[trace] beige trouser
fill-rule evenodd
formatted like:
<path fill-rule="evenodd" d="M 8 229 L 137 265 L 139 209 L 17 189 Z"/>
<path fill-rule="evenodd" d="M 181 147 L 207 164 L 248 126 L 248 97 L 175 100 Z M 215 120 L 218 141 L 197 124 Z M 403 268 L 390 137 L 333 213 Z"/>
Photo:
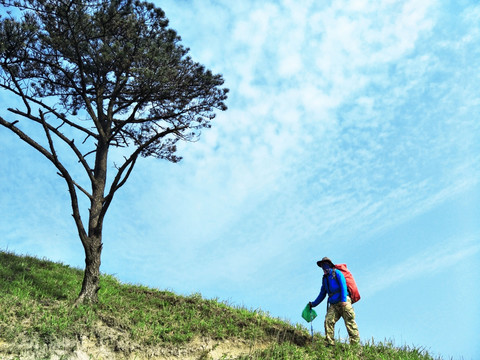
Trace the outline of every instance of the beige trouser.
<path fill-rule="evenodd" d="M 355 321 L 355 315 L 354 310 L 352 306 L 350 297 L 347 297 L 347 305 L 343 306 L 337 303 L 329 306 L 327 312 L 325 319 L 325 332 L 326 338 L 325 340 L 327 345 L 334 345 L 334 328 L 337 321 L 342 317 L 343 317 L 347 331 L 349 335 L 350 340 L 350 344 L 358 344 L 360 340 L 359 333 L 357 325 Z"/>

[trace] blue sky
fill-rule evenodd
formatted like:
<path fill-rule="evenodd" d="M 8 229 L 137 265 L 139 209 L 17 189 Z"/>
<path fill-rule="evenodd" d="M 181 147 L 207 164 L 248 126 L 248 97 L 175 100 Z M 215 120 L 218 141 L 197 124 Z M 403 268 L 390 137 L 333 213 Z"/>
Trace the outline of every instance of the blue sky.
<path fill-rule="evenodd" d="M 392 341 L 397 345 L 420 346 L 435 355 L 463 359 L 480 359 L 480 311 L 475 303 L 480 296 L 480 91 L 480 5 L 471 0 L 289 1 L 166 0 L 154 2 L 163 9 L 195 60 L 223 75 L 230 90 L 227 112 L 221 113 L 199 141 L 179 147 L 184 160 L 177 165 L 152 159 L 140 160 L 127 185 L 119 191 L 106 218 L 102 272 L 116 275 L 123 282 L 138 283 L 183 294 L 196 293 L 253 309 L 261 309 L 293 323 L 304 323 L 300 316 L 303 306 L 318 295 L 322 274 L 315 261 L 327 255 L 337 263 L 347 263 L 356 278 L 362 298 L 355 306 L 362 341 Z M 0 130 L 1 158 L 0 248 L 43 257 L 82 267 L 84 256 L 71 217 L 66 186 L 49 163 L 5 130 Z M 320 304 L 314 330 L 323 332 L 324 303 Z M 12 104 L 15 100 L 0 92 L 0 102 Z M 341 321 L 335 327 L 341 338 L 347 337 Z"/>

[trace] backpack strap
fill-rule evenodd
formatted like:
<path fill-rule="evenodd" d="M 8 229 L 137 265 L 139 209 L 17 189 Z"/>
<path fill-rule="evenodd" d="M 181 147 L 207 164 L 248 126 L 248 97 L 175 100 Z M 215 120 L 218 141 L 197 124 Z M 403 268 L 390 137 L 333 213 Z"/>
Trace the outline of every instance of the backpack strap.
<path fill-rule="evenodd" d="M 336 275 L 335 270 L 337 270 L 341 272 L 342 272 L 341 270 L 336 268 L 336 266 L 334 266 L 334 273 L 333 277 L 337 280 L 338 285 L 339 283 L 339 287 L 341 286 L 340 279 L 339 281 Z M 350 292 L 347 284 L 347 297 L 352 297 L 350 296 Z"/>
<path fill-rule="evenodd" d="M 328 277 L 328 275 L 324 274 L 323 276 L 326 286 L 327 290 L 327 294 L 329 297 L 331 293 L 330 291 Z M 334 268 L 333 267 L 332 276 L 339 284 L 340 286 L 340 283 L 336 275 L 335 270 L 337 270 L 338 269 Z"/>
<path fill-rule="evenodd" d="M 323 275 L 323 280 L 325 284 L 327 290 L 327 294 L 328 296 L 330 292 L 329 290 L 328 279 L 326 274 Z"/>
<path fill-rule="evenodd" d="M 328 298 L 330 293 L 329 288 L 327 275 L 325 273 L 323 276 L 323 280 L 322 280 L 325 284 L 327 291 L 327 302 L 326 300 L 327 311 L 327 313 L 329 308 L 330 302 L 329 304 Z"/>

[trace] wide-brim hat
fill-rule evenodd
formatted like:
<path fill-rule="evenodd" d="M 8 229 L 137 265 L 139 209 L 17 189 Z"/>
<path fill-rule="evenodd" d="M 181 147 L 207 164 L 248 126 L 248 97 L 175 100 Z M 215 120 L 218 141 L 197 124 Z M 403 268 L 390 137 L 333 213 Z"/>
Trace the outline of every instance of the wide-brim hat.
<path fill-rule="evenodd" d="M 332 261 L 327 257 L 323 257 L 322 260 L 318 261 L 317 260 L 317 265 L 321 268 L 323 263 L 327 263 L 332 267 L 334 267 L 334 265 Z"/>

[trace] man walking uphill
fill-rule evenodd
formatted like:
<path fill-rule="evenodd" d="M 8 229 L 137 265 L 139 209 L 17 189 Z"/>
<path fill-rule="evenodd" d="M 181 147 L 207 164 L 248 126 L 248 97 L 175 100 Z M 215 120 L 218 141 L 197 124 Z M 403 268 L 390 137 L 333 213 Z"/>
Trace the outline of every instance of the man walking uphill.
<path fill-rule="evenodd" d="M 322 260 L 317 262 L 317 265 L 323 269 L 324 273 L 321 290 L 318 296 L 313 302 L 309 302 L 310 307 L 315 307 L 321 303 L 328 293 L 328 300 L 327 311 L 325 319 L 325 325 L 326 345 L 330 346 L 334 345 L 334 328 L 337 321 L 343 317 L 350 340 L 350 344 L 358 344 L 360 339 L 357 325 L 355 321 L 355 314 L 348 291 L 346 281 L 344 276 L 340 270 L 336 269 L 332 261 L 325 256 Z"/>

